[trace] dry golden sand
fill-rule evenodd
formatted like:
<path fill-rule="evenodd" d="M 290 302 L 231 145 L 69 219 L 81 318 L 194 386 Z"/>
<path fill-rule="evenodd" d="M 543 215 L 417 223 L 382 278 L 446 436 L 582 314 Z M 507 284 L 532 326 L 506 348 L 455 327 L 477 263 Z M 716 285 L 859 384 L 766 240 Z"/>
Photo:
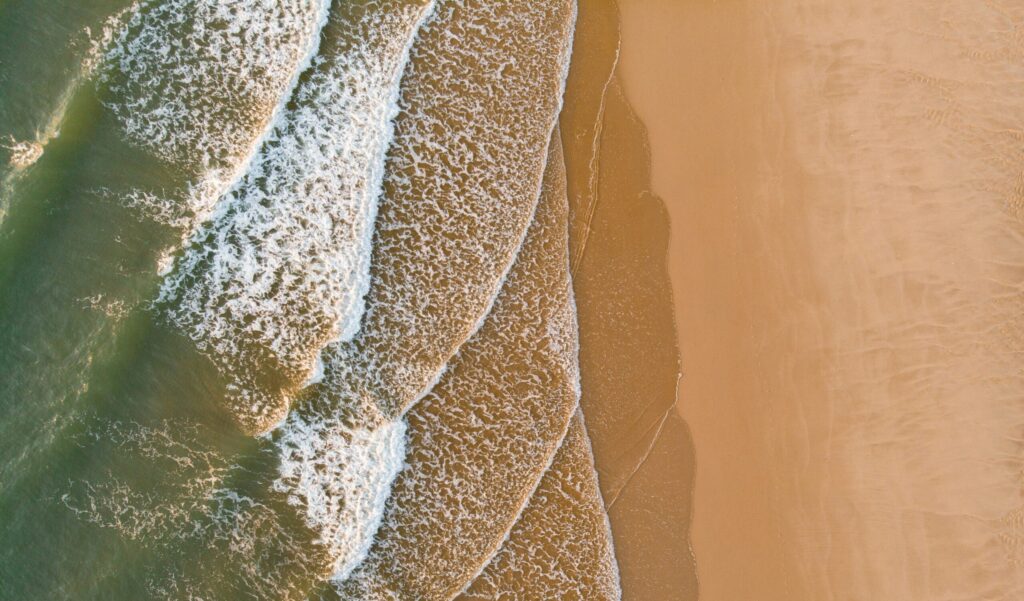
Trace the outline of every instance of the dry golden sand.
<path fill-rule="evenodd" d="M 653 190 L 665 199 L 671 218 L 670 263 L 683 368 L 679 411 L 692 428 L 696 457 L 693 541 L 702 600 L 996 600 L 1024 598 L 1024 434 L 1024 301 L 1024 7 L 988 2 L 778 0 L 774 2 L 659 0 L 622 0 L 622 73 L 626 94 L 651 134 Z"/>

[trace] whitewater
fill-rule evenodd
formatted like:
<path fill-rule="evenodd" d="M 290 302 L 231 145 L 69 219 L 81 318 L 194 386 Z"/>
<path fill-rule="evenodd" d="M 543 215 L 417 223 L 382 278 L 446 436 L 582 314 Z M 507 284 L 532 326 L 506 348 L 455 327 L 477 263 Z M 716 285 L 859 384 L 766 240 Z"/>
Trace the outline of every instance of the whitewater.
<path fill-rule="evenodd" d="M 162 287 L 159 303 L 167 307 L 167 317 L 228 375 L 231 409 L 244 428 L 257 432 L 283 419 L 292 395 L 310 378 L 321 349 L 331 341 L 351 339 L 358 328 L 369 280 L 370 243 L 383 177 L 385 152 L 391 142 L 400 81 L 416 31 L 433 9 L 432 3 L 377 2 L 355 9 L 346 4 L 335 11 L 319 53 L 243 176 L 218 201 L 210 222 L 202 227 Z"/>
<path fill-rule="evenodd" d="M 47 577 L 34 579 L 0 565 L 0 599 L 15 598 L 371 600 L 381 599 L 619 598 L 618 567 L 580 405 L 579 336 L 569 248 L 571 214 L 559 121 L 578 13 L 575 0 L 504 3 L 457 0 L 111 0 L 107 11 L 78 30 L 98 32 L 55 105 L 53 134 L 0 141 L 20 194 L 57 172 L 71 177 L 58 208 L 12 221 L 57 241 L 44 267 L 65 263 L 83 274 L 58 281 L 43 313 L 0 341 L 0 351 L 17 358 L 18 378 L 0 392 L 53 388 L 43 403 L 3 406 L 41 426 L 3 468 L 11 475 L 0 508 L 11 524 L 0 536 L 1 564 L 19 563 L 8 550 L 25 548 Z M 4 281 L 20 282 L 32 275 L 29 245 L 21 252 L 25 266 Z M 65 347 L 68 357 L 51 378 L 46 360 Z M 85 325 L 66 337 L 58 309 Z M 38 506 L 14 505 L 12 497 L 39 499 Z M 49 292 L 49 280 L 27 289 Z M 18 197 L 19 212 L 34 199 Z"/>

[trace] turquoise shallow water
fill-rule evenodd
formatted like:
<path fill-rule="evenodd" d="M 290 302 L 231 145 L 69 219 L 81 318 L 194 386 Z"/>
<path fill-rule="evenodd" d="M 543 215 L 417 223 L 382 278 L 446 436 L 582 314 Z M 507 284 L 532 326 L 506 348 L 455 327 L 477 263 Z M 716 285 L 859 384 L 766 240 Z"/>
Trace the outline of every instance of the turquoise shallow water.
<path fill-rule="evenodd" d="M 538 340 L 506 339 L 507 356 L 491 363 L 492 383 L 446 366 L 489 316 L 534 216 L 567 67 L 574 3 L 554 0 L 519 7 L 466 0 L 0 0 L 0 599 L 356 599 L 337 586 L 372 552 L 387 559 L 387 546 L 374 538 L 383 522 L 391 544 L 416 550 L 417 570 L 361 572 L 366 591 L 408 591 L 399 598 L 447 598 L 485 568 L 552 459 L 578 400 L 574 312 L 566 269 L 527 263 L 507 298 L 562 304 L 557 318 L 512 304 L 500 314 Z M 526 421 L 521 438 L 502 440 L 500 419 L 483 429 L 471 420 L 452 432 L 444 419 L 406 444 L 406 413 L 439 382 L 447 390 L 472 390 L 486 400 L 477 411 L 488 420 L 557 396 L 564 405 L 544 433 Z M 437 528 L 473 529 L 472 504 L 459 491 L 486 489 L 488 461 L 506 462 L 517 475 L 477 551 L 469 553 Z M 462 462 L 444 502 L 419 516 L 416 497 L 406 495 L 401 514 L 385 503 L 403 466 L 405 487 L 429 482 L 432 467 L 408 469 L 407 453 L 431 453 L 432 462 Z M 560 274 L 554 300 L 524 283 L 544 268 Z M 565 256 L 565 223 L 543 240 L 557 261 Z M 447 582 L 437 570 L 455 556 L 466 574 Z M 564 203 L 564 187 L 548 181 L 549 203 Z M 461 442 L 430 451 L 432 435 Z"/>

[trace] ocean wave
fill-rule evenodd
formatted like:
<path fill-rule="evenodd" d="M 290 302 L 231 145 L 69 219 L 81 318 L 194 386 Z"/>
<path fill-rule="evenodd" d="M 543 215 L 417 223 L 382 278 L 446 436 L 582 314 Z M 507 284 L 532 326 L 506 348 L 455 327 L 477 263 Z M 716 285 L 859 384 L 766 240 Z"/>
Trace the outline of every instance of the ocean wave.
<path fill-rule="evenodd" d="M 408 464 L 396 480 L 385 518 L 369 557 L 338 590 L 344 599 L 449 599 L 473 579 L 497 551 L 556 453 L 579 401 L 575 308 L 569 275 L 568 212 L 560 145 L 552 143 L 544 189 L 534 222 L 493 309 L 480 330 L 460 350 L 442 380 L 406 417 L 409 423 Z"/>
<path fill-rule="evenodd" d="M 139 236 L 158 253 L 162 287 L 154 305 L 174 333 L 145 324 L 123 350 L 128 361 L 152 352 L 156 360 L 123 377 L 135 363 L 117 363 L 110 387 L 98 380 L 99 415 L 67 455 L 71 479 L 48 489 L 66 520 L 52 528 L 69 547 L 95 536 L 100 553 L 83 568 L 106 567 L 88 586 L 174 599 L 234 598 L 307 599 L 321 590 L 355 599 L 449 599 L 477 580 L 489 591 L 512 591 L 524 552 L 546 558 L 548 590 L 568 594 L 592 580 L 603 595 L 615 570 L 604 516 L 581 418 L 572 421 L 579 404 L 578 332 L 570 271 L 566 182 L 557 128 L 576 13 L 575 0 L 503 3 L 474 0 L 332 0 L 141 0 L 106 28 L 97 45 L 104 103 L 118 125 L 110 133 L 145 151 L 155 178 L 88 182 L 100 207 L 137 217 Z M 194 409 L 222 384 L 197 377 L 197 392 L 161 388 L 168 364 L 205 375 L 209 359 L 227 384 L 229 409 L 247 436 L 217 421 L 222 415 Z M 74 297 L 77 306 L 121 322 L 138 305 L 104 290 Z M 10 139 L 8 151 L 27 169 L 43 150 Z M 577 546 L 600 574 L 574 569 L 568 548 Z M 571 510 L 534 516 L 547 501 Z M 534 549 L 543 536 L 565 536 L 550 548 Z M 191 417 L 160 420 L 181 410 Z M 309 394 L 288 405 L 308 385 Z"/>
<path fill-rule="evenodd" d="M 185 183 L 160 193 L 159 202 L 177 204 L 171 226 L 178 235 L 173 245 L 164 249 L 157 267 L 161 276 L 170 272 L 179 249 L 209 216 L 217 199 L 241 178 L 260 144 L 268 134 L 316 52 L 331 0 L 169 0 L 139 2 L 104 28 L 92 53 L 101 89 L 100 99 L 112 114 L 129 143 L 184 171 Z"/>
<path fill-rule="evenodd" d="M 622 596 L 610 525 L 598 484 L 598 479 L 582 413 L 577 412 L 562 445 L 501 550 L 457 601 L 505 599 L 569 599 L 593 601 L 619 601 Z"/>
<path fill-rule="evenodd" d="M 414 36 L 432 6 L 426 2 L 345 3 L 332 13 L 319 54 L 243 177 L 221 198 L 209 224 L 201 229 L 163 286 L 160 297 L 172 322 L 190 336 L 230 379 L 232 409 L 245 429 L 256 432 L 282 420 L 289 398 L 311 374 L 321 349 L 332 340 L 352 338 L 358 327 L 368 286 L 371 235 L 384 173 L 384 156 L 392 137 L 400 81 Z M 276 386 L 268 371 L 284 382 Z"/>
<path fill-rule="evenodd" d="M 105 57 L 100 79 L 110 88 L 104 103 L 115 113 L 128 139 L 169 162 L 200 169 L 233 168 L 250 154 L 249 150 L 291 88 L 315 50 L 330 0 L 166 0 L 146 2 L 136 11 L 116 37 Z"/>
<path fill-rule="evenodd" d="M 332 415 L 314 417 L 293 412 L 281 429 L 281 435 L 276 441 L 281 457 L 279 477 L 274 484 L 275 490 L 288 495 L 289 503 L 301 509 L 306 525 L 319 534 L 315 542 L 326 549 L 331 559 L 330 578 L 341 581 L 347 578 L 353 569 L 364 560 L 381 520 L 393 481 L 404 464 L 406 425 L 400 420 L 373 430 L 351 429 Z"/>
<path fill-rule="evenodd" d="M 403 83 L 401 101 L 373 243 L 372 281 L 360 330 L 353 340 L 330 345 L 324 350 L 325 376 L 318 393 L 339 406 L 355 423 L 368 427 L 399 417 L 437 382 L 453 353 L 479 328 L 520 246 L 537 204 L 548 144 L 561 103 L 575 13 L 570 0 L 510 4 L 441 0 L 415 45 Z"/>

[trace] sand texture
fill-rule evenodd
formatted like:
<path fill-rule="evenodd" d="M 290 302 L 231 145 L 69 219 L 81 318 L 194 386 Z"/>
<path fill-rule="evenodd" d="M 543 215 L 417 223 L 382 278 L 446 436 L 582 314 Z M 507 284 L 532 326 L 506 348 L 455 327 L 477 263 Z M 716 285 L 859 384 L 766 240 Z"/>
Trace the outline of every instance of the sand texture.
<path fill-rule="evenodd" d="M 1021 219 L 1022 45 L 1023 8 L 991 2 L 833 2 L 801 0 L 725 3 L 623 0 L 621 70 L 626 94 L 650 132 L 653 189 L 665 199 L 673 228 L 669 252 L 682 363 L 680 413 L 692 428 L 696 457 L 693 539 L 701 597 L 709 601 L 740 599 L 1019 599 L 1024 592 L 1021 544 L 1023 386 L 1019 359 L 1024 343 L 1021 314 L 1024 268 Z"/>

